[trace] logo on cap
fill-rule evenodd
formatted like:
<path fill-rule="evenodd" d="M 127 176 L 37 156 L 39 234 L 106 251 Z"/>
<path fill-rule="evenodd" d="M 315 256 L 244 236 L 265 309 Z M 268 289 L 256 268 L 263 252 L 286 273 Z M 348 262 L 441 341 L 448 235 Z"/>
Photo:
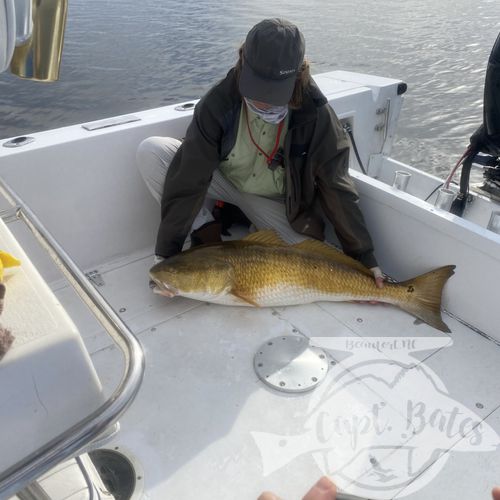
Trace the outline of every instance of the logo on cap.
<path fill-rule="evenodd" d="M 280 70 L 279 74 L 282 75 L 284 75 L 296 72 L 296 69 L 290 69 L 288 70 Z"/>

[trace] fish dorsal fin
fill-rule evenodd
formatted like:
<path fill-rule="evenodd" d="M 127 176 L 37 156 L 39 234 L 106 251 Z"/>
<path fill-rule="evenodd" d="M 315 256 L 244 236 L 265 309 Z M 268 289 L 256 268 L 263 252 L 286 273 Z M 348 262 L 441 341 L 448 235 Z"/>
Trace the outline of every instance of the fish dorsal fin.
<path fill-rule="evenodd" d="M 361 263 L 345 254 L 333 247 L 325 243 L 318 240 L 305 240 L 301 242 L 293 245 L 290 247 L 323 256 L 333 260 L 340 264 L 348 266 L 368 276 L 373 277 L 373 273 Z"/>
<path fill-rule="evenodd" d="M 256 244 L 276 246 L 289 246 L 278 234 L 275 230 L 268 229 L 266 230 L 262 230 L 252 233 L 245 237 L 242 241 L 249 242 Z"/>

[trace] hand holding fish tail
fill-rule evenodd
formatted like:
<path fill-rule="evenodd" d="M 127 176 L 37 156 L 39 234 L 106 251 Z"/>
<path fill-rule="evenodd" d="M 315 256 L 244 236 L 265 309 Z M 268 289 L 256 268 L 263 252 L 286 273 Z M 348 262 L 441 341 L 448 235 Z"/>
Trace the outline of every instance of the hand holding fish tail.
<path fill-rule="evenodd" d="M 371 269 L 369 270 L 373 273 L 376 285 L 379 288 L 383 288 L 384 284 L 384 276 L 381 270 L 377 265 L 376 267 L 369 268 Z"/>
<path fill-rule="evenodd" d="M 377 288 L 383 288 L 384 286 L 384 277 L 382 272 L 380 268 L 377 266 L 369 269 L 373 273 L 375 281 Z M 359 303 L 376 304 L 380 304 L 380 302 L 378 301 L 373 300 L 367 301 L 362 300 L 360 301 L 353 301 L 351 302 Z"/>

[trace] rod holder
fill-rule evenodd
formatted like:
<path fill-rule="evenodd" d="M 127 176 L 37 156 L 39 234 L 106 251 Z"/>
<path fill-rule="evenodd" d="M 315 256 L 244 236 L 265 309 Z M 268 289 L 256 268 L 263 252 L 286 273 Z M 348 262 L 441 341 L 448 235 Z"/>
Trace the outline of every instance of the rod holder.
<path fill-rule="evenodd" d="M 403 191 L 407 191 L 408 184 L 411 178 L 412 174 L 408 172 L 400 170 L 396 170 L 395 173 L 393 183 L 393 188 Z"/>
<path fill-rule="evenodd" d="M 435 203 L 435 207 L 445 211 L 450 211 L 453 202 L 456 196 L 455 192 L 447 188 L 439 188 L 437 196 Z"/>
<path fill-rule="evenodd" d="M 491 214 L 487 228 L 489 230 L 498 234 L 500 234 L 500 211 L 493 211 Z"/>

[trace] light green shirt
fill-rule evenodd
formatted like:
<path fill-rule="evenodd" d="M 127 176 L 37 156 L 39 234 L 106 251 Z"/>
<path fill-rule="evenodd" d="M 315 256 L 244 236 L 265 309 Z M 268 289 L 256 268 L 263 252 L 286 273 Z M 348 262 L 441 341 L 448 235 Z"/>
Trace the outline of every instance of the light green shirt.
<path fill-rule="evenodd" d="M 246 121 L 245 110 L 243 101 L 241 110 L 236 141 L 234 146 L 227 158 L 220 163 L 220 169 L 223 175 L 241 191 L 268 197 L 284 195 L 285 190 L 285 177 L 284 168 L 280 166 L 273 170 L 268 167 L 266 158 L 256 147 L 251 140 Z M 279 125 L 267 123 L 246 107 L 250 129 L 253 139 L 266 154 L 270 155 L 275 145 Z M 285 118 L 278 146 L 283 147 L 285 137 L 288 126 L 289 112 Z"/>

